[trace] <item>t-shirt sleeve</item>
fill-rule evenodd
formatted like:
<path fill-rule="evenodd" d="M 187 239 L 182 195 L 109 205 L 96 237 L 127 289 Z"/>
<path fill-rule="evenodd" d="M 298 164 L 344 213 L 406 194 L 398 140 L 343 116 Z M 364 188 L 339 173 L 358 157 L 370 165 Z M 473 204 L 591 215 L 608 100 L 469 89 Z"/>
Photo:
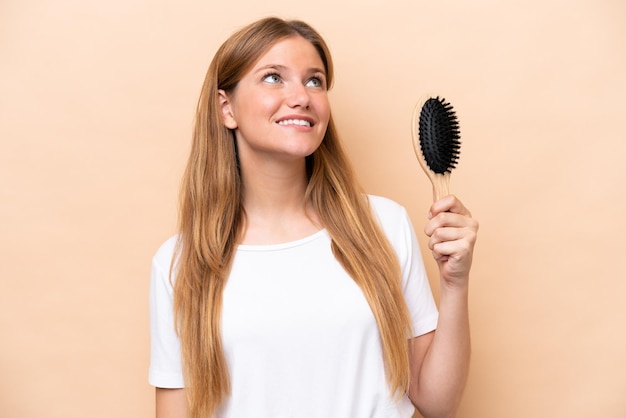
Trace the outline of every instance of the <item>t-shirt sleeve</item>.
<path fill-rule="evenodd" d="M 435 330 L 437 326 L 438 316 L 438 312 L 426 273 L 418 241 L 409 217 L 403 207 L 402 209 L 401 224 L 403 244 L 401 249 L 398 250 L 400 263 L 401 263 L 403 292 L 411 316 L 413 331 L 413 338 Z"/>
<path fill-rule="evenodd" d="M 181 362 L 180 342 L 175 329 L 173 315 L 173 289 L 169 279 L 169 267 L 165 267 L 162 262 L 168 259 L 163 253 L 163 246 L 153 258 L 150 285 L 150 330 L 151 350 L 149 372 L 149 383 L 155 387 L 166 388 L 183 388 L 184 384 Z"/>
<path fill-rule="evenodd" d="M 398 257 L 402 274 L 402 289 L 406 303 L 410 313 L 414 338 L 437 329 L 438 312 L 426 273 L 418 241 L 414 229 L 407 212 L 404 207 L 389 199 L 377 196 L 370 196 L 370 201 L 382 227 Z"/>

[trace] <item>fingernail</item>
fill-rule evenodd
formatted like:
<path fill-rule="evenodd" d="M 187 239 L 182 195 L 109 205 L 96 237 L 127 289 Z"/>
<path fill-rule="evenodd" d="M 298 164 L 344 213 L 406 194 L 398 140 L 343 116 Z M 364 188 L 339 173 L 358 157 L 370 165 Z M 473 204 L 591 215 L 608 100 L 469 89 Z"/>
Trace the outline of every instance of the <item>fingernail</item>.
<path fill-rule="evenodd" d="M 430 210 L 428 213 L 428 219 L 432 219 L 432 213 Z"/>

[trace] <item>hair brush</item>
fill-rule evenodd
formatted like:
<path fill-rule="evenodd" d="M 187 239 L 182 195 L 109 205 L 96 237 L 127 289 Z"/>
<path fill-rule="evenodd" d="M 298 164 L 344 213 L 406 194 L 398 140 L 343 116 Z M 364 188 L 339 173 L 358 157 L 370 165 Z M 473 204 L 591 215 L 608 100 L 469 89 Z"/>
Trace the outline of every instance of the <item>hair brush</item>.
<path fill-rule="evenodd" d="M 432 183 L 434 198 L 438 200 L 449 193 L 450 171 L 456 167 L 460 151 L 460 133 L 458 120 L 451 105 L 442 98 L 428 98 L 422 105 L 418 115 L 419 103 L 415 108 L 412 119 L 412 134 L 414 151 L 421 166 Z"/>

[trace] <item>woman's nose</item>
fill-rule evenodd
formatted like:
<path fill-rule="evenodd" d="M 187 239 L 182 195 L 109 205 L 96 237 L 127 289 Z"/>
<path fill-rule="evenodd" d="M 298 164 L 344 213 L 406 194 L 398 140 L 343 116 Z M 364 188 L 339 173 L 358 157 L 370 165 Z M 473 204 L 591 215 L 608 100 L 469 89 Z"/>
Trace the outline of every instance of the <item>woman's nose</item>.
<path fill-rule="evenodd" d="M 308 93 L 306 86 L 299 83 L 294 83 L 289 86 L 288 101 L 288 105 L 291 107 L 303 107 L 308 108 L 310 101 L 309 91 Z"/>

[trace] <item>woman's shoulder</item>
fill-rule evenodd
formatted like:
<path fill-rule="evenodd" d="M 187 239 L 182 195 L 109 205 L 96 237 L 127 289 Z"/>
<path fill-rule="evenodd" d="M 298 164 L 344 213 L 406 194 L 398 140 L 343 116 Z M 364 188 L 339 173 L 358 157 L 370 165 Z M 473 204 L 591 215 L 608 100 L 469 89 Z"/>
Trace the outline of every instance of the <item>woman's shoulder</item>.
<path fill-rule="evenodd" d="M 375 195 L 367 195 L 371 207 L 376 214 L 378 216 L 382 218 L 398 216 L 402 215 L 406 212 L 404 207 L 395 201 L 389 198 L 381 196 Z"/>
<path fill-rule="evenodd" d="M 389 239 L 393 240 L 405 236 L 408 227 L 410 227 L 410 222 L 408 214 L 405 208 L 400 204 L 393 200 L 386 197 L 373 195 L 368 195 L 370 205 L 372 212 Z"/>
<path fill-rule="evenodd" d="M 153 257 L 153 262 L 163 267 L 169 268 L 173 258 L 175 251 L 178 239 L 178 234 L 170 237 L 159 246 Z"/>

